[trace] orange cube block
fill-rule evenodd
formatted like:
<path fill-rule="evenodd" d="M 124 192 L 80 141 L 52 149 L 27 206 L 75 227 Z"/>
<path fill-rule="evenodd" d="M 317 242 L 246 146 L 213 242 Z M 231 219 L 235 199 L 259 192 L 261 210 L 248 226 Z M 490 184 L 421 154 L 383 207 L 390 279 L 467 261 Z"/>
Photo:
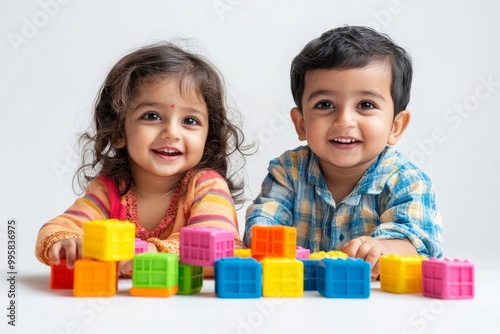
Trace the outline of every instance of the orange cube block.
<path fill-rule="evenodd" d="M 252 228 L 251 249 L 252 257 L 266 256 L 270 257 L 291 258 L 296 258 L 296 228 L 285 226 L 264 226 L 254 225 Z"/>
<path fill-rule="evenodd" d="M 103 262 L 85 258 L 75 262 L 73 295 L 77 297 L 107 297 L 116 295 L 117 285 L 117 262 Z"/>

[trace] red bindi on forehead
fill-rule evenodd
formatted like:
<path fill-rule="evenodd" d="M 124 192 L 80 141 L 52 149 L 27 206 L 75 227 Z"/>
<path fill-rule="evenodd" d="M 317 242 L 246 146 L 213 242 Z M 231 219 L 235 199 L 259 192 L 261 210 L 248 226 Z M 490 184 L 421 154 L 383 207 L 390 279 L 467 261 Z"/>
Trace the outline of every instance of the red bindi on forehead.
<path fill-rule="evenodd" d="M 175 108 L 175 104 L 171 104 L 170 106 L 171 108 Z"/>

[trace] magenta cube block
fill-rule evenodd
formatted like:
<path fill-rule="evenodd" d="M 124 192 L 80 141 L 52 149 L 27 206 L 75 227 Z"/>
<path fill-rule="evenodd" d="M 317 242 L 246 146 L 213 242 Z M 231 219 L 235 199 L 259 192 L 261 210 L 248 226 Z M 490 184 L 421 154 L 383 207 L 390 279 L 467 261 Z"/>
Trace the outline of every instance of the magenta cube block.
<path fill-rule="evenodd" d="M 149 251 L 148 250 L 148 243 L 142 239 L 136 238 L 135 241 L 135 255 L 137 255 L 141 253 Z"/>
<path fill-rule="evenodd" d="M 424 296 L 443 299 L 470 299 L 474 297 L 474 268 L 473 264 L 467 261 L 430 258 L 422 262 L 422 292 Z"/>
<path fill-rule="evenodd" d="M 203 226 L 189 226 L 181 229 L 180 236 L 180 263 L 196 266 L 213 266 L 215 261 L 220 258 L 233 257 L 234 255 L 234 235 L 233 231 L 213 227 Z"/>
<path fill-rule="evenodd" d="M 296 249 L 296 258 L 299 259 L 308 259 L 308 258 L 310 254 L 310 250 L 302 247 L 301 246 L 297 246 Z"/>

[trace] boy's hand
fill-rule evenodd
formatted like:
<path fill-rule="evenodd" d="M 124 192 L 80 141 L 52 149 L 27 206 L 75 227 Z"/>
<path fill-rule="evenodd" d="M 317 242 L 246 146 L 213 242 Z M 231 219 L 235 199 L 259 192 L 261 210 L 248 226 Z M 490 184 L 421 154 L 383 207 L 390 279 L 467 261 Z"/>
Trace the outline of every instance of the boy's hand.
<path fill-rule="evenodd" d="M 63 239 L 56 242 L 51 246 L 48 252 L 49 259 L 56 265 L 60 265 L 60 260 L 64 258 L 66 259 L 66 265 L 68 269 L 73 269 L 75 261 L 82 258 L 82 238 L 69 238 L 67 239 Z"/>
<path fill-rule="evenodd" d="M 353 239 L 342 247 L 341 251 L 348 254 L 349 257 L 354 257 L 363 259 L 371 264 L 371 278 L 376 279 L 379 274 L 379 260 L 381 255 L 387 255 L 391 253 L 384 243 L 385 240 L 375 239 L 371 237 L 367 236 L 364 236 Z"/>

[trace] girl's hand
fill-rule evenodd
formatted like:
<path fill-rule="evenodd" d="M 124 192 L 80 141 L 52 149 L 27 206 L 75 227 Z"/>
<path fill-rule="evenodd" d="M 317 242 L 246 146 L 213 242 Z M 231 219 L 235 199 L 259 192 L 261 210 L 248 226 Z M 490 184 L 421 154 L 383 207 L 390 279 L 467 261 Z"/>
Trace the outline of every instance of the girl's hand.
<path fill-rule="evenodd" d="M 49 259 L 56 265 L 60 265 L 60 260 L 64 258 L 66 259 L 66 265 L 68 269 L 73 269 L 75 261 L 82 258 L 82 238 L 69 238 L 67 239 L 63 239 L 56 242 L 51 246 L 48 252 Z"/>

